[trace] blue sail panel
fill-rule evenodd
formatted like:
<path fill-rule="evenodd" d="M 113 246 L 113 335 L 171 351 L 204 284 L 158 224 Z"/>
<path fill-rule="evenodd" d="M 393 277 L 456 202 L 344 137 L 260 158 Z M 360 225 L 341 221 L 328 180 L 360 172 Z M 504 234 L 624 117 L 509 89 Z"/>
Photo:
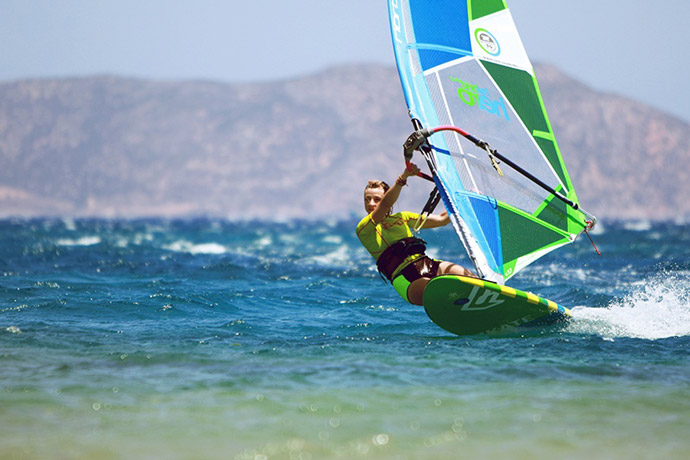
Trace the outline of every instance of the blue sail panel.
<path fill-rule="evenodd" d="M 446 62 L 456 59 L 460 56 L 471 54 L 471 45 L 468 12 L 466 2 L 454 0 L 435 0 L 432 5 L 426 0 L 410 0 L 409 5 L 410 17 L 413 18 L 414 42 L 418 50 L 422 71 L 433 68 Z"/>

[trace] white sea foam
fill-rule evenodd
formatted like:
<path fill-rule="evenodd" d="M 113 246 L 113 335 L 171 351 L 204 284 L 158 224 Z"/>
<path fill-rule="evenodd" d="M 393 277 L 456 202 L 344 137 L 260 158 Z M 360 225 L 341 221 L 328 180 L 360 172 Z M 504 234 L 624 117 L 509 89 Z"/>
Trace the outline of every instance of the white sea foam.
<path fill-rule="evenodd" d="M 690 335 L 690 275 L 677 275 L 666 277 L 659 277 L 634 286 L 633 291 L 620 300 L 612 302 L 607 308 L 597 308 L 579 307 L 574 310 L 575 320 L 568 329 L 574 332 L 596 333 L 606 338 L 616 338 L 627 337 L 653 339 Z"/>
<path fill-rule="evenodd" d="M 261 249 L 269 247 L 274 244 L 273 243 L 273 239 L 269 236 L 263 236 L 256 242 L 256 246 Z"/>
<path fill-rule="evenodd" d="M 63 224 L 67 230 L 74 231 L 76 230 L 76 224 L 73 218 L 63 218 L 62 220 Z"/>
<path fill-rule="evenodd" d="M 113 233 L 111 237 L 107 240 L 114 246 L 120 248 L 126 248 L 132 246 L 140 246 L 146 243 L 150 243 L 154 241 L 155 237 L 153 233 L 147 232 L 141 232 L 131 235 L 125 235 Z"/>
<path fill-rule="evenodd" d="M 59 239 L 56 242 L 57 245 L 62 246 L 90 246 L 98 244 L 102 241 L 100 237 L 96 236 L 85 236 L 75 239 L 71 239 L 67 238 Z"/>
<path fill-rule="evenodd" d="M 154 241 L 154 237 L 153 233 L 149 232 L 146 232 L 142 233 L 138 233 L 134 235 L 132 239 L 132 243 L 136 245 L 140 245 L 144 243 L 145 242 L 150 242 Z"/>
<path fill-rule="evenodd" d="M 350 260 L 352 256 L 351 252 L 347 245 L 342 245 L 333 251 L 322 255 L 309 257 L 305 260 L 313 262 L 319 265 L 331 266 L 336 265 L 343 265 L 347 264 Z"/>
<path fill-rule="evenodd" d="M 626 230 L 633 231 L 645 232 L 651 230 L 652 226 L 651 222 L 647 220 L 637 220 L 635 221 L 628 221 L 623 224 L 623 226 Z"/>
<path fill-rule="evenodd" d="M 228 248 L 218 243 L 195 243 L 185 240 L 179 240 L 163 247 L 165 249 L 176 252 L 182 252 L 195 255 L 200 254 L 224 254 L 228 252 Z"/>
<path fill-rule="evenodd" d="M 337 235 L 328 235 L 323 237 L 322 241 L 325 243 L 336 244 L 341 245 L 339 244 L 343 244 L 343 240 L 341 236 Z"/>

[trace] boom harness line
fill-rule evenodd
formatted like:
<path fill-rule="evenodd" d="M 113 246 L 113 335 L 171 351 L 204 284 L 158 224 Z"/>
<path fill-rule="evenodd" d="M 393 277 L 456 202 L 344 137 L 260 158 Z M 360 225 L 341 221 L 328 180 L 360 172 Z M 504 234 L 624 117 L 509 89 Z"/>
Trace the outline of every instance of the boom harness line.
<path fill-rule="evenodd" d="M 588 218 L 585 223 L 584 231 L 592 243 L 597 254 L 601 255 L 589 233 L 596 223 L 595 217 L 579 207 L 579 205 L 566 197 L 544 182 L 494 149 L 486 142 L 457 127 L 448 125 L 431 129 L 423 128 L 421 122 L 413 117 L 412 122 L 415 130 L 407 139 L 403 145 L 403 154 L 409 170 L 415 149 L 421 152 L 435 177 L 435 169 L 431 154 L 432 148 L 427 140 L 431 135 L 443 131 L 452 131 L 462 136 L 487 153 L 490 162 L 499 175 L 504 176 L 498 164 L 502 161 L 516 171 L 572 208 L 581 212 Z M 414 229 L 415 234 L 421 229 L 428 216 L 435 208 L 441 197 L 436 186 L 432 191 L 428 200 L 422 211 L 422 215 Z M 419 176 L 427 180 L 435 182 L 434 178 L 420 171 Z"/>
<path fill-rule="evenodd" d="M 427 138 L 436 133 L 443 131 L 452 131 L 464 137 L 481 149 L 485 150 L 493 166 L 502 177 L 503 173 L 498 165 L 500 160 L 525 177 L 540 187 L 552 194 L 557 198 L 572 208 L 583 212 L 590 220 L 587 221 L 587 228 L 591 229 L 596 222 L 595 218 L 584 210 L 580 208 L 578 204 L 569 199 L 541 180 L 496 150 L 491 148 L 488 143 L 478 138 L 455 126 L 440 126 L 436 128 L 430 129 L 421 128 L 421 123 L 413 121 L 416 131 L 411 134 L 403 145 L 404 155 L 407 162 L 411 160 L 414 150 L 420 150 L 423 154 L 425 146 L 430 149 Z M 428 154 L 424 154 L 425 157 L 429 163 Z"/>

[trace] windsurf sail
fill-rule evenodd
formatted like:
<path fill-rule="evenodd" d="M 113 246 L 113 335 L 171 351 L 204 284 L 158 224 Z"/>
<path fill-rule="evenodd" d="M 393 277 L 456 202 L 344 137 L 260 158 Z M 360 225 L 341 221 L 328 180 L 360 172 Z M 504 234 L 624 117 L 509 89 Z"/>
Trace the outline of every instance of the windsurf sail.
<path fill-rule="evenodd" d="M 549 252 L 573 241 L 580 233 L 593 225 L 595 218 L 581 209 L 546 113 L 535 74 L 505 0 L 389 0 L 389 15 L 396 60 L 404 94 L 417 136 L 407 141 L 421 149 L 433 174 L 433 178 L 456 231 L 480 276 L 502 284 L 532 262 Z"/>

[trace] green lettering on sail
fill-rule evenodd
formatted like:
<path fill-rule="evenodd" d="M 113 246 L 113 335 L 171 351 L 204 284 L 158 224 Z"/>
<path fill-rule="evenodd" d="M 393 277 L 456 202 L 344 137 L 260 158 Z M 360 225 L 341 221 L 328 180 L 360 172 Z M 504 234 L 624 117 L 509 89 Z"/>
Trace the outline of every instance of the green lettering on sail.
<path fill-rule="evenodd" d="M 506 121 L 510 121 L 507 107 L 504 100 L 500 95 L 496 100 L 491 97 L 487 88 L 479 88 L 478 85 L 469 83 L 458 78 L 450 77 L 451 81 L 458 83 L 459 85 L 457 92 L 458 96 L 465 105 L 472 107 L 476 107 L 489 113 L 500 117 L 504 117 Z"/>

